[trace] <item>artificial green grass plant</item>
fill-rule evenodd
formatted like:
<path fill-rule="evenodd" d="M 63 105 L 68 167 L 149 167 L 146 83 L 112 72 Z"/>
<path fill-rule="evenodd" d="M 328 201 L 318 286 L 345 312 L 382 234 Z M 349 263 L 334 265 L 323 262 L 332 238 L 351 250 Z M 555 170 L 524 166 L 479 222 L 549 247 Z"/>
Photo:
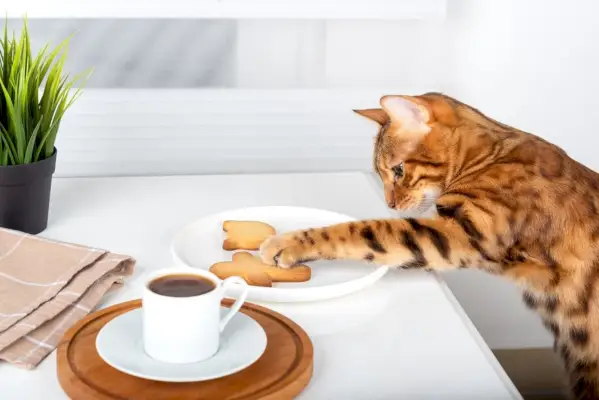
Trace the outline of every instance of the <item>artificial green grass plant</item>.
<path fill-rule="evenodd" d="M 0 40 L 0 166 L 30 164 L 52 156 L 60 123 L 65 112 L 81 94 L 81 90 L 91 71 L 68 80 L 68 74 L 64 74 L 63 70 L 68 48 L 69 37 L 50 52 L 47 45 L 34 56 L 32 55 L 26 19 L 19 40 L 15 38 L 14 31 L 10 39 L 8 33 L 8 23 L 6 19 L 3 36 Z M 76 90 L 73 89 L 74 83 L 85 78 Z"/>

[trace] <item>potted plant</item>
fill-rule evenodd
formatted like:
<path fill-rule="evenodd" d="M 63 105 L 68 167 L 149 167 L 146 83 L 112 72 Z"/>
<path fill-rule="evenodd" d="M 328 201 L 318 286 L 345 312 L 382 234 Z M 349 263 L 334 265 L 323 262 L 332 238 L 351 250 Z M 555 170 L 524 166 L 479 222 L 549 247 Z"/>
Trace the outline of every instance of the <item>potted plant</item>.
<path fill-rule="evenodd" d="M 70 80 L 63 70 L 70 37 L 50 51 L 47 45 L 34 56 L 31 50 L 26 18 L 19 39 L 8 36 L 8 20 L 5 20 L 4 33 L 0 40 L 0 226 L 33 234 L 41 233 L 47 226 L 52 178 L 55 169 L 57 154 L 55 143 L 61 120 L 65 112 L 81 94 L 82 87 L 91 72 L 77 76 Z M 75 91 L 74 84 L 82 78 L 85 78 Z"/>

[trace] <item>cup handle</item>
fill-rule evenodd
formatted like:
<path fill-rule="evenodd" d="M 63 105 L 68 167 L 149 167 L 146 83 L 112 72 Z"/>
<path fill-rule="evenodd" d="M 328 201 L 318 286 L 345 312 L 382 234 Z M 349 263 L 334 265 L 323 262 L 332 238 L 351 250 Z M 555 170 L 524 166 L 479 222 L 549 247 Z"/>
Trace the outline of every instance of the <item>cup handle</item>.
<path fill-rule="evenodd" d="M 238 311 L 241 307 L 245 301 L 248 295 L 249 287 L 245 280 L 240 277 L 235 276 L 224 279 L 222 284 L 223 286 L 223 297 L 228 287 L 235 284 L 239 284 L 243 287 L 243 291 L 237 300 L 233 304 L 230 308 L 230 310 L 221 320 L 219 324 L 219 331 L 222 332 L 227 324 L 231 319 Z"/>

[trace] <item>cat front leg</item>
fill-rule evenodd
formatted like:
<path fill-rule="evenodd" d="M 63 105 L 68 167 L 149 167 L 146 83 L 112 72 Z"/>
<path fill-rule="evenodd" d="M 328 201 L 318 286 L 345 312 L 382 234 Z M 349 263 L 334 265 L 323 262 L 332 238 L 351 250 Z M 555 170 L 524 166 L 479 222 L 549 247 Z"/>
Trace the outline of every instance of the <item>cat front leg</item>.
<path fill-rule="evenodd" d="M 325 227 L 291 232 L 269 238 L 261 245 L 261 256 L 264 262 L 286 268 L 297 264 L 324 259 L 331 260 L 358 260 L 372 262 L 377 264 L 397 266 L 401 268 L 448 269 L 464 268 L 472 266 L 494 269 L 499 268 L 500 263 L 496 254 L 501 254 L 501 249 L 486 245 L 483 233 L 472 225 L 465 225 L 450 219 L 413 219 L 370 220 L 338 224 Z"/>

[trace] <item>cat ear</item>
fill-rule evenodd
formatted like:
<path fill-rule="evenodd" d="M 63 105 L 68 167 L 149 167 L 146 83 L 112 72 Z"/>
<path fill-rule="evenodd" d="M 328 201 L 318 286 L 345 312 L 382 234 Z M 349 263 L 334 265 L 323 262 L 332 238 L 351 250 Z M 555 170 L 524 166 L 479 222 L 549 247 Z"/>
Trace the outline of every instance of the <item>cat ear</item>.
<path fill-rule="evenodd" d="M 405 96 L 388 95 L 381 98 L 380 103 L 383 108 L 389 116 L 392 122 L 397 124 L 404 130 L 416 133 L 427 133 L 431 130 L 427 124 L 431 117 L 430 112 L 424 104 L 416 99 Z"/>
<path fill-rule="evenodd" d="M 385 111 L 379 108 L 375 109 L 368 109 L 352 110 L 356 113 L 366 118 L 375 122 L 380 125 L 384 125 L 389 121 L 389 117 Z"/>

